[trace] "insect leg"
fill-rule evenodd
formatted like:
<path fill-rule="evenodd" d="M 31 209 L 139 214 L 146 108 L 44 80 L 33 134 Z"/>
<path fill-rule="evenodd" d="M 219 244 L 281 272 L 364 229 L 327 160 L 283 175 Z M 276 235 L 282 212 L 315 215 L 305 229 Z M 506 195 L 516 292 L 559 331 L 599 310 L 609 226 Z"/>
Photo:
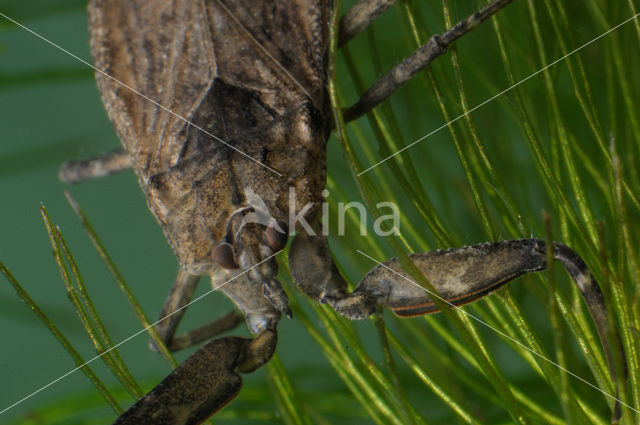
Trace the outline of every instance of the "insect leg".
<path fill-rule="evenodd" d="M 270 359 L 274 352 L 277 340 L 276 330 L 267 330 L 254 339 L 233 337 L 220 338 L 210 342 L 195 352 L 175 369 L 161 382 L 115 421 L 113 425 L 137 425 L 144 424 L 165 425 L 200 424 L 236 397 L 242 387 L 242 379 L 239 374 L 252 372 Z"/>
<path fill-rule="evenodd" d="M 76 183 L 95 178 L 102 177 L 124 171 L 131 168 L 131 164 L 129 156 L 122 150 L 118 150 L 106 154 L 78 161 L 71 161 L 63 164 L 59 172 L 59 178 L 62 182 L 69 183 Z"/>
<path fill-rule="evenodd" d="M 339 27 L 339 36 L 338 45 L 341 46 L 345 44 L 368 26 L 391 6 L 397 0 L 361 0 L 353 6 L 341 17 Z"/>
<path fill-rule="evenodd" d="M 503 8 L 513 0 L 495 0 L 477 12 L 462 20 L 441 35 L 433 35 L 428 42 L 418 49 L 370 87 L 355 104 L 344 111 L 344 117 L 347 122 L 356 119 L 365 114 L 383 101 L 407 82 L 418 72 L 426 67 L 435 59 L 445 53 L 449 45 L 473 29 L 481 23 Z"/>
<path fill-rule="evenodd" d="M 347 293 L 347 286 L 331 259 L 326 237 L 298 234 L 292 243 L 289 256 L 291 272 L 299 287 L 308 295 L 319 302 L 330 304 L 337 312 L 352 319 L 361 319 L 371 314 L 377 305 L 390 307 L 397 316 L 406 317 L 439 312 L 439 307 L 432 301 L 436 297 L 453 306 L 458 306 L 475 301 L 521 275 L 547 269 L 547 249 L 545 241 L 537 239 L 512 240 L 410 255 L 413 263 L 426 277 L 437 292 L 431 293 L 414 281 L 401 269 L 399 260 L 394 258 L 373 268 L 361 281 L 352 293 Z M 608 337 L 610 326 L 603 295 L 595 279 L 580 256 L 570 248 L 560 243 L 553 243 L 553 257 L 564 265 L 583 297 L 597 328 L 609 365 L 609 370 L 612 380 L 616 383 L 612 347 L 618 345 L 626 372 L 623 348 L 619 334 L 612 338 Z M 612 422 L 620 417 L 620 403 L 615 401 Z M 621 390 L 616 387 L 616 395 Z"/>
<path fill-rule="evenodd" d="M 326 236 L 310 236 L 303 232 L 298 234 L 292 242 L 289 254 L 289 264 L 292 275 L 298 286 L 306 295 L 320 303 L 326 303 L 332 306 L 336 311 L 349 318 L 358 319 L 366 317 L 374 312 L 378 303 L 377 295 L 363 292 L 357 293 L 349 293 L 347 284 L 337 269 L 333 261 Z"/>
<path fill-rule="evenodd" d="M 173 286 L 165 302 L 156 325 L 157 332 L 170 351 L 177 351 L 192 346 L 219 334 L 232 329 L 242 322 L 242 316 L 233 311 L 210 323 L 182 334 L 176 336 L 175 332 L 182 318 L 201 277 L 193 275 L 184 270 L 180 269 Z M 157 351 L 155 345 L 150 340 L 150 349 Z"/>
<path fill-rule="evenodd" d="M 232 310 L 227 313 L 223 316 L 207 324 L 175 336 L 171 340 L 168 347 L 171 352 L 178 351 L 198 344 L 220 334 L 233 329 L 243 322 L 243 316 L 237 312 Z"/>
<path fill-rule="evenodd" d="M 521 275 L 547 268 L 547 247 L 545 241 L 537 239 L 523 239 L 498 242 L 411 255 L 412 262 L 427 278 L 439 294 L 431 294 L 412 280 L 400 267 L 398 259 L 392 259 L 372 269 L 362 280 L 354 292 L 375 295 L 381 304 L 389 306 L 397 315 L 404 317 L 439 312 L 433 298 L 437 297 L 451 305 L 457 306 L 475 301 Z M 608 361 L 611 378 L 616 383 L 612 348 L 618 345 L 626 375 L 624 353 L 619 334 L 609 338 L 610 325 L 603 294 L 594 277 L 578 254 L 566 245 L 553 243 L 553 258 L 562 263 L 581 293 L 598 331 Z M 620 403 L 615 402 L 612 421 L 616 421 L 620 416 Z M 621 390 L 616 387 L 616 395 Z"/>
<path fill-rule="evenodd" d="M 235 371 L 239 359 L 251 340 L 243 338 L 228 337 L 211 341 L 196 351 L 175 369 L 160 383 L 118 418 L 112 425 L 156 424 L 161 425 L 194 424 L 203 422 L 212 414 L 223 407 L 237 395 L 242 386 L 242 379 Z"/>
<path fill-rule="evenodd" d="M 173 371 L 159 384 L 117 419 L 113 425 L 136 425 L 143 424 L 166 425 L 191 425 L 200 424 L 231 401 L 239 392 L 242 386 L 242 379 L 239 373 L 250 373 L 268 361 L 274 353 L 278 335 L 274 329 L 268 329 L 253 339 L 234 337 L 221 338 L 208 343 L 196 351 Z"/>

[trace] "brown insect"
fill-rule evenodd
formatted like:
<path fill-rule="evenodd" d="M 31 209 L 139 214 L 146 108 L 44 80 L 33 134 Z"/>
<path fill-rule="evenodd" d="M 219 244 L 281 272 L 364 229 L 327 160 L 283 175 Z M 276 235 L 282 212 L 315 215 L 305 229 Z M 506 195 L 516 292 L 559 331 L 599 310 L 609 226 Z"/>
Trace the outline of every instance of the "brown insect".
<path fill-rule="evenodd" d="M 278 268 L 274 256 L 287 244 L 287 232 L 299 231 L 290 245 L 290 270 L 299 288 L 313 300 L 327 304 L 349 319 L 365 318 L 384 305 L 403 317 L 438 312 L 430 294 L 401 275 L 398 260 L 392 259 L 370 271 L 352 293 L 333 263 L 326 238 L 304 228 L 287 228 L 290 216 L 302 216 L 316 227 L 325 181 L 325 145 L 332 126 L 325 87 L 329 37 L 330 1 L 315 0 L 277 1 L 92 0 L 89 5 L 91 48 L 98 72 L 96 76 L 103 101 L 126 152 L 63 166 L 62 180 L 76 181 L 132 167 L 152 210 L 182 266 L 161 313 L 157 331 L 170 350 L 178 350 L 208 339 L 237 325 L 243 319 L 235 313 L 183 335 L 174 334 L 201 275 L 206 275 L 240 310 L 254 338 L 225 337 L 209 342 L 193 354 L 154 389 L 116 420 L 115 424 L 199 424 L 235 397 L 243 385 L 239 373 L 251 373 L 269 360 L 276 347 L 278 322 L 282 314 L 290 316 L 287 297 L 276 278 Z M 522 239 L 412 255 L 412 259 L 448 304 L 459 305 L 474 301 L 520 275 L 546 268 L 546 244 L 539 239 Z M 446 49 L 447 45 L 509 2 L 496 1 L 443 35 L 435 37 L 378 83 L 345 115 L 350 119 L 364 114 Z M 583 261 L 569 248 L 556 242 L 552 256 L 563 263 L 585 297 L 609 355 L 605 335 L 609 325 L 601 291 Z M 362 1 L 342 19 L 341 42 L 345 42 L 386 8 L 391 1 Z M 271 215 L 270 223 L 246 219 L 257 212 L 256 195 Z M 296 206 L 289 205 L 289 187 L 295 190 Z M 302 209 L 309 203 L 317 208 Z"/>

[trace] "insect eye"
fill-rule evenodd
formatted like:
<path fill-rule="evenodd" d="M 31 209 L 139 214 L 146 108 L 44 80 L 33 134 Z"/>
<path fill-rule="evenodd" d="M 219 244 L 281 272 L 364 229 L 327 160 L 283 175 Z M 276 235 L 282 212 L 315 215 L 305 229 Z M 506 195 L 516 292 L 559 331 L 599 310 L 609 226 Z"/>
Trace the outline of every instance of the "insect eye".
<path fill-rule="evenodd" d="M 284 248 L 287 242 L 288 238 L 286 231 L 284 232 L 280 231 L 277 227 L 280 227 L 281 230 L 283 227 L 279 226 L 272 225 L 266 228 L 266 238 L 269 244 L 274 251 L 279 251 Z"/>
<path fill-rule="evenodd" d="M 212 255 L 214 260 L 221 266 L 226 269 L 235 269 L 239 268 L 235 260 L 232 246 L 228 242 L 223 242 L 214 247 Z"/>

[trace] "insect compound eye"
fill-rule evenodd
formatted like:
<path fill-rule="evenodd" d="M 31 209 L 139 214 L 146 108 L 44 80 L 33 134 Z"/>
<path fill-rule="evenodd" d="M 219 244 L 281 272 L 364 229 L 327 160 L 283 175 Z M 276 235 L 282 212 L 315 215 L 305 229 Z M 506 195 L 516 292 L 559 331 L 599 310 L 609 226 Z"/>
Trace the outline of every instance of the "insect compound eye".
<path fill-rule="evenodd" d="M 239 268 L 235 260 L 232 246 L 226 242 L 222 242 L 214 247 L 212 255 L 214 260 L 221 266 L 226 269 L 235 269 Z"/>
<path fill-rule="evenodd" d="M 284 226 L 276 225 L 270 225 L 266 230 L 266 238 L 269 244 L 274 251 L 279 251 L 283 249 L 287 243 L 288 237 L 286 230 L 283 230 Z"/>

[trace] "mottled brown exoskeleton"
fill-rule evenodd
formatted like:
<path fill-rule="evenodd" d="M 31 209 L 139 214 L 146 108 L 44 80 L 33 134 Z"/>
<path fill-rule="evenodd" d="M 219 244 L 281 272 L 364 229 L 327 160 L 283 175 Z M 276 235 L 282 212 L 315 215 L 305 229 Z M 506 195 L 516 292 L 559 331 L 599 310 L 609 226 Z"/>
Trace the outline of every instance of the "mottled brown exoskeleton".
<path fill-rule="evenodd" d="M 209 275 L 213 286 L 235 302 L 254 338 L 225 337 L 208 342 L 114 423 L 121 424 L 196 424 L 205 420 L 236 396 L 242 385 L 240 373 L 251 372 L 269 360 L 276 347 L 278 322 L 283 313 L 290 316 L 287 297 L 276 278 L 278 270 L 275 255 L 286 246 L 287 232 L 299 231 L 290 245 L 290 270 L 299 288 L 311 298 L 354 320 L 367 317 L 381 306 L 389 306 L 397 315 L 406 317 L 439 311 L 428 292 L 402 276 L 397 259 L 392 259 L 368 273 L 352 293 L 333 263 L 327 240 L 304 229 L 285 228 L 290 216 L 304 213 L 307 222 L 317 222 L 318 208 L 301 211 L 306 204 L 320 205 L 325 184 L 325 145 L 332 127 L 325 87 L 329 38 L 330 2 L 321 0 L 258 1 L 206 0 L 92 0 L 89 5 L 91 44 L 102 100 L 123 144 L 125 153 L 64 166 L 61 176 L 65 181 L 78 180 L 132 167 L 149 204 L 176 255 L 181 268 L 156 328 L 170 350 L 185 348 L 234 327 L 242 318 L 234 313 L 184 335 L 173 335 L 201 276 Z M 476 300 L 518 276 L 546 268 L 546 246 L 544 241 L 528 238 L 412 255 L 412 259 L 448 304 L 459 305 Z M 371 89 L 346 115 L 352 118 L 363 114 L 446 49 L 447 45 L 510 1 L 497 1 L 443 35 L 436 36 Z M 565 265 L 584 296 L 602 336 L 608 327 L 602 293 L 582 260 L 568 247 L 555 243 L 553 256 Z M 393 2 L 389 1 L 363 1 L 344 17 L 340 28 L 342 43 Z M 255 196 L 260 197 L 273 220 L 268 223 L 245 220 L 249 214 L 256 214 Z M 295 208 L 289 204 L 289 188 L 295 188 Z"/>

